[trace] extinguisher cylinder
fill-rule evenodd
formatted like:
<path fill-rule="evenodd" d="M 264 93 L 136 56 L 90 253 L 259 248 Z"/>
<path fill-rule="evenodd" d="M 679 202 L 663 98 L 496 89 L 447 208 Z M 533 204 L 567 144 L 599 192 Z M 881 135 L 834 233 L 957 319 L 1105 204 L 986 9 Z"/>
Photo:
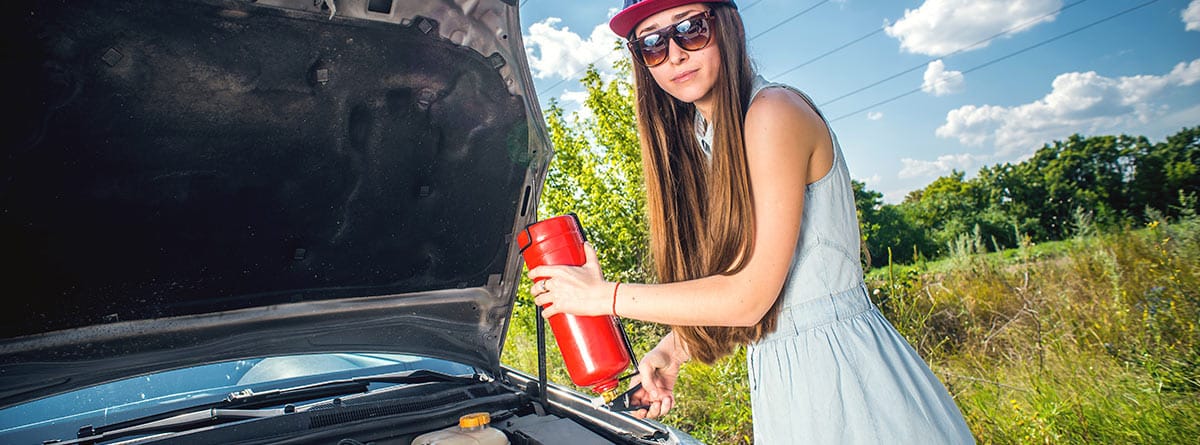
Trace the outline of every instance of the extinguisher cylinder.
<path fill-rule="evenodd" d="M 548 320 L 572 382 L 578 386 L 591 388 L 597 393 L 609 393 L 618 386 L 618 377 L 630 364 L 632 360 L 624 343 L 617 320 L 611 316 L 579 316 L 561 313 L 551 316 Z M 581 227 L 573 215 L 562 215 L 534 223 L 518 234 L 518 244 L 527 267 L 532 269 L 542 265 L 564 265 L 579 266 L 585 264 L 584 238 Z"/>

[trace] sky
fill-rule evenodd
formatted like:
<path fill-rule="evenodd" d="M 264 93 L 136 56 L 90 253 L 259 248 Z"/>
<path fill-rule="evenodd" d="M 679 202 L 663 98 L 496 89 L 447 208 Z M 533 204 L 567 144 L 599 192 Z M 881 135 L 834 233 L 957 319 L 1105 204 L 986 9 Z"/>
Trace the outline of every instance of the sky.
<path fill-rule="evenodd" d="M 835 131 L 853 177 L 884 196 L 885 203 L 900 203 L 907 194 L 957 169 L 971 177 L 982 167 L 1025 160 L 1045 144 L 1077 133 L 1086 136 L 1126 134 L 1145 136 L 1155 143 L 1183 128 L 1200 125 L 1200 0 L 739 0 L 755 70 L 769 80 L 794 85 L 812 97 Z M 607 28 L 607 21 L 621 5 L 622 1 L 521 0 L 522 36 L 542 107 L 555 97 L 567 110 L 586 114 L 579 77 L 592 62 L 611 76 L 611 62 L 629 53 L 616 49 L 618 37 Z"/>

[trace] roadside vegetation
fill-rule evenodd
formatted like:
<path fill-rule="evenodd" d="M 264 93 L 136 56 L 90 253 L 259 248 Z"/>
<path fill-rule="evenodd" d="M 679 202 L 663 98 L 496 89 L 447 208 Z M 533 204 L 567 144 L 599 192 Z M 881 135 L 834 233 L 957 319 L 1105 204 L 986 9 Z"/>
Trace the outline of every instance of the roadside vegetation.
<path fill-rule="evenodd" d="M 879 193 L 854 183 L 864 242 L 864 263 L 873 300 L 947 385 L 980 443 L 1190 443 L 1200 436 L 1200 204 L 1200 128 L 1194 126 L 1156 143 L 1139 136 L 1076 136 L 1041 147 L 1028 161 L 986 167 L 971 179 L 959 171 L 941 178 L 897 204 L 883 204 Z M 541 199 L 540 217 L 577 212 L 598 250 L 608 280 L 649 281 L 640 172 L 630 85 L 621 78 L 607 82 L 592 70 L 583 80 L 591 116 L 567 115 L 555 102 L 545 113 L 556 152 Z M 751 417 L 743 349 L 713 365 L 686 364 L 675 392 L 679 405 L 663 420 L 710 444 L 751 444 Z M 537 369 L 534 311 L 525 281 L 521 288 L 502 359 L 506 364 L 533 374 Z M 648 351 L 669 328 L 653 324 L 625 321 L 637 353 Z M 562 384 L 570 382 L 547 327 L 550 380 Z"/>
<path fill-rule="evenodd" d="M 877 305 L 926 360 L 950 390 L 980 443 L 1011 444 L 1038 443 L 1189 443 L 1200 436 L 1200 272 L 1200 219 L 1193 216 L 1173 221 L 1153 220 L 1145 226 L 985 254 L 967 248 L 936 262 L 877 268 L 867 275 Z M 712 444 L 751 443 L 751 421 L 743 349 L 713 366 L 690 363 L 684 369 L 677 392 L 678 407 L 664 420 Z M 531 306 L 525 303 L 513 323 L 503 359 L 522 370 L 537 371 Z M 551 380 L 569 383 L 557 351 L 551 343 Z M 652 347 L 644 336 L 638 351 Z"/>
<path fill-rule="evenodd" d="M 1145 227 L 1082 235 L 1068 240 L 1039 245 L 1028 244 L 996 254 L 982 254 L 968 244 L 939 262 L 875 269 L 868 275 L 877 303 L 947 385 L 980 443 L 1188 443 L 1200 436 L 1200 275 L 1200 220 L 1192 214 L 1176 220 L 1152 219 Z"/>

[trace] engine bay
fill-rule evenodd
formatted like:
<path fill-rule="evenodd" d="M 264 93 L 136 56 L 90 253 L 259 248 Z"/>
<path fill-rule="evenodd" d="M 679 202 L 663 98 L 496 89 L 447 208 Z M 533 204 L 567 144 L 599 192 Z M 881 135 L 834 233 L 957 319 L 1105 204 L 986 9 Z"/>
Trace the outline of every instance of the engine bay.
<path fill-rule="evenodd" d="M 649 444 L 665 443 L 668 436 L 664 431 L 650 429 L 651 434 L 635 437 L 629 430 L 607 429 L 618 425 L 603 421 L 608 417 L 625 421 L 636 421 L 631 417 L 598 408 L 590 417 L 599 422 L 585 424 L 575 419 L 584 419 L 571 406 L 584 401 L 577 395 L 571 400 L 559 399 L 562 393 L 553 395 L 551 406 L 546 407 L 524 390 L 501 382 L 483 382 L 468 386 L 449 386 L 442 383 L 388 387 L 363 394 L 341 397 L 284 409 L 284 415 L 226 422 L 117 442 L 92 442 L 82 439 L 63 443 L 106 443 L 149 444 L 206 443 L 271 443 L 275 444 L 334 443 L 342 445 L 403 445 L 446 442 L 413 442 L 420 436 L 441 430 L 458 428 L 460 418 L 475 413 L 486 413 L 490 421 L 485 427 L 502 432 L 507 443 L 521 445 L 642 443 Z M 551 387 L 552 394 L 563 390 Z"/>

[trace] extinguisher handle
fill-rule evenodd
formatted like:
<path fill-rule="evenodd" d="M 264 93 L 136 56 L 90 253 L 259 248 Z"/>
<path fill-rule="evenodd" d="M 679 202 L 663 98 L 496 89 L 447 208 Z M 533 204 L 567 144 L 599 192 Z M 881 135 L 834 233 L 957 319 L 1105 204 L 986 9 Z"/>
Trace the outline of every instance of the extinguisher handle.
<path fill-rule="evenodd" d="M 529 229 L 530 224 L 526 226 L 523 230 L 525 236 L 526 244 L 522 245 L 520 236 L 517 237 L 518 247 L 519 248 L 518 253 L 523 255 L 526 249 L 527 249 L 533 245 L 533 236 Z"/>
<path fill-rule="evenodd" d="M 640 404 L 636 405 L 632 405 L 632 395 L 637 391 L 641 389 L 641 383 L 632 386 L 626 391 L 616 397 L 607 406 L 612 411 L 635 411 L 641 409 L 648 409 L 649 405 Z"/>
<path fill-rule="evenodd" d="M 518 252 L 523 254 L 525 250 L 532 246 L 534 243 L 534 238 L 529 227 L 537 223 L 536 222 L 527 225 L 522 229 L 526 243 L 522 245 L 520 237 L 518 237 Z M 570 212 L 565 215 L 570 216 L 578 229 L 582 239 L 586 243 L 587 241 L 587 234 L 578 217 L 574 212 Z"/>
<path fill-rule="evenodd" d="M 567 215 L 571 217 L 575 223 L 581 235 L 582 240 L 586 243 L 588 240 L 586 231 L 582 225 L 580 220 L 576 213 L 572 212 L 568 212 Z"/>

